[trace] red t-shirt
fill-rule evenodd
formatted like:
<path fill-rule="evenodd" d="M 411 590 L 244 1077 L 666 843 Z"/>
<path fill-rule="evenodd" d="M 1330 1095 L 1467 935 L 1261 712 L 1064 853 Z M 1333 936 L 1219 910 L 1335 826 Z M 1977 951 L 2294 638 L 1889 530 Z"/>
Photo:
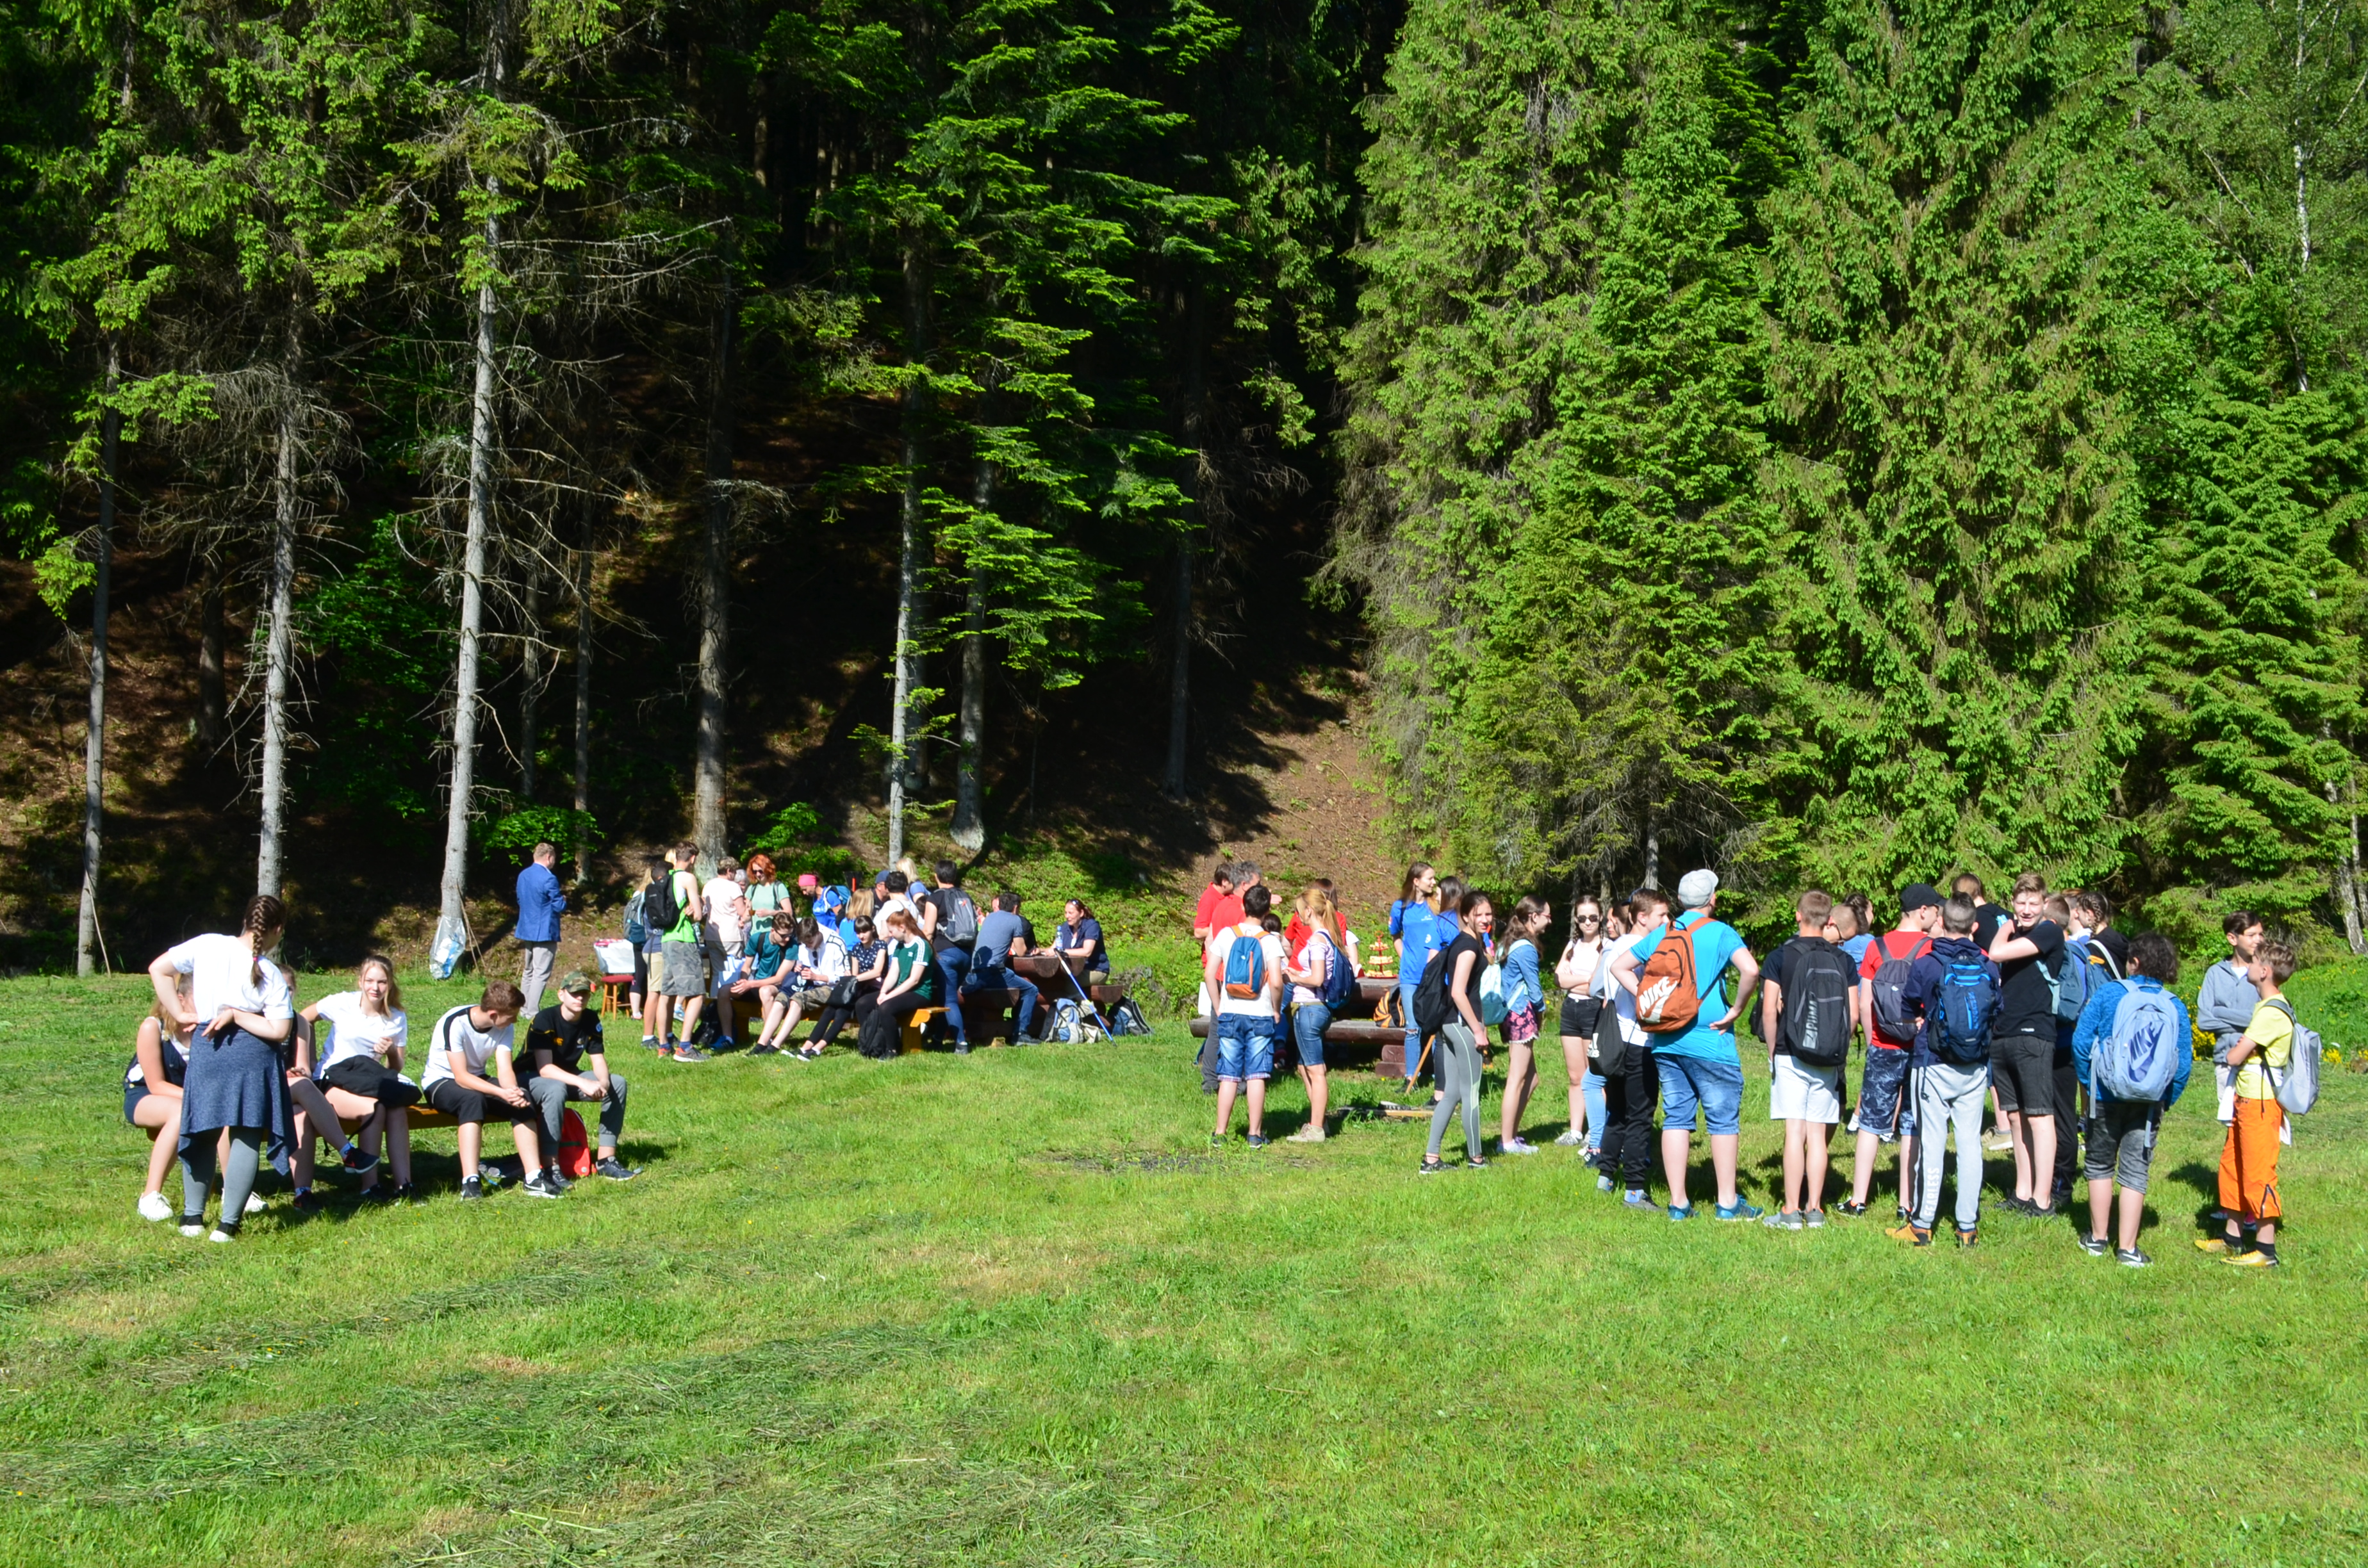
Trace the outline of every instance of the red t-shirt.
<path fill-rule="evenodd" d="M 1894 930 L 1884 934 L 1869 945 L 1861 961 L 1860 972 L 1862 979 L 1871 981 L 1887 960 L 1900 960 L 1911 962 L 1931 949 L 1932 937 L 1925 933 Z M 1912 1034 L 1907 1039 L 1895 1039 L 1884 1029 L 1878 1013 L 1873 1023 L 1873 1044 L 1897 1049 L 1908 1049 L 1915 1043 Z"/>
<path fill-rule="evenodd" d="M 1206 887 L 1198 901 L 1192 928 L 1206 933 L 1212 932 L 1215 927 L 1212 916 L 1218 906 L 1228 895 L 1213 883 Z"/>

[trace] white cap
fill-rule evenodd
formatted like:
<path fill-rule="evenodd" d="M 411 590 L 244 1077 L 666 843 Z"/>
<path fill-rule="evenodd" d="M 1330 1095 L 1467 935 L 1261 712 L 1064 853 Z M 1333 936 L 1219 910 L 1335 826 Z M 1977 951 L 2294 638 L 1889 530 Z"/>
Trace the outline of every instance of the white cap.
<path fill-rule="evenodd" d="M 1679 880 L 1678 893 L 1679 904 L 1688 909 L 1699 909 L 1706 907 L 1712 903 L 1719 888 L 1719 880 L 1715 872 L 1708 869 L 1697 869 L 1687 873 Z"/>

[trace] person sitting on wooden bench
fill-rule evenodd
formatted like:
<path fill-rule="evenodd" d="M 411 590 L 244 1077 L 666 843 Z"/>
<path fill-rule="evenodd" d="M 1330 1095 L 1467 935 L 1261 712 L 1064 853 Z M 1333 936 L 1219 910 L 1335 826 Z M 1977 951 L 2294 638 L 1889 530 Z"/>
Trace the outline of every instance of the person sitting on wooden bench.
<path fill-rule="evenodd" d="M 324 996 L 299 1011 L 300 1031 L 311 1030 L 313 1075 L 331 1108 L 340 1119 L 362 1124 L 357 1142 L 370 1154 L 382 1130 L 396 1185 L 392 1194 L 381 1185 L 375 1168 L 369 1172 L 359 1195 L 367 1201 L 415 1200 L 410 1164 L 406 1108 L 418 1103 L 421 1092 L 401 1075 L 408 1023 L 390 959 L 372 953 L 357 967 L 354 990 Z M 325 1044 L 319 1034 L 324 1021 L 329 1026 Z"/>
<path fill-rule="evenodd" d="M 997 892 L 991 901 L 991 912 L 980 920 L 972 960 L 962 988 L 966 993 L 1001 990 L 1017 993 L 1013 1038 L 1016 1042 L 1031 1038 L 1030 1024 L 1039 1003 L 1039 990 L 1031 981 L 1010 968 L 1008 961 L 1014 943 L 1021 939 L 1024 924 L 1017 912 L 1018 897 L 1007 890 Z"/>
<path fill-rule="evenodd" d="M 530 1195 L 545 1199 L 561 1195 L 543 1179 L 534 1104 L 515 1080 L 512 1061 L 516 1020 L 524 1000 L 520 988 L 501 980 L 487 984 L 478 1004 L 452 1007 L 433 1027 L 422 1088 L 427 1104 L 458 1120 L 458 1148 L 462 1175 L 461 1199 L 476 1200 L 485 1197 L 480 1166 L 484 1121 L 509 1120 L 521 1162 L 529 1174 L 523 1185 Z M 495 1076 L 485 1076 L 489 1062 Z"/>
<path fill-rule="evenodd" d="M 920 936 L 917 921 L 905 904 L 890 908 L 882 924 L 888 941 L 881 960 L 884 966 L 877 997 L 858 1000 L 859 1050 L 866 1058 L 883 1059 L 899 1055 L 905 1022 L 921 1009 L 933 1005 L 928 989 L 939 973 L 928 943 Z"/>
<path fill-rule="evenodd" d="M 564 1107 L 570 1100 L 599 1104 L 597 1173 L 613 1181 L 632 1180 L 640 1171 L 624 1165 L 617 1155 L 626 1109 L 628 1081 L 608 1069 L 600 1015 L 587 1006 L 594 980 L 583 971 L 572 971 L 559 981 L 556 1003 L 541 1009 L 533 1018 L 514 1066 L 539 1117 L 542 1131 L 541 1172 L 546 1184 L 563 1192 L 569 1186 L 558 1165 Z M 583 1071 L 585 1057 L 590 1057 L 590 1072 Z"/>

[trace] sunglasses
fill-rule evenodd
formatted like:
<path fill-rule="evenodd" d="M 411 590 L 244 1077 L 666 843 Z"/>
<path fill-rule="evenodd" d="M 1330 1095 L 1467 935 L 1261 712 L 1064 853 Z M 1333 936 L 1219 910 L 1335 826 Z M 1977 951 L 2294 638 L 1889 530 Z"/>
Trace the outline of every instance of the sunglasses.
<path fill-rule="evenodd" d="M 1602 923 L 1602 915 L 1580 915 L 1577 917 L 1578 923 L 1591 925 Z"/>

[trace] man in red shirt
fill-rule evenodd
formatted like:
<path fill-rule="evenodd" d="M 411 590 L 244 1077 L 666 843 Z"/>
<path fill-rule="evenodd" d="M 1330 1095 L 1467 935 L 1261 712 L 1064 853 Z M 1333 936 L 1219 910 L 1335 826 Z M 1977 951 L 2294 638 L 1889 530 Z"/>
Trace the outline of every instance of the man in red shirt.
<path fill-rule="evenodd" d="M 1239 900 L 1235 892 L 1235 868 L 1229 860 L 1218 863 L 1212 871 L 1211 883 L 1203 891 L 1197 904 L 1192 931 L 1195 939 L 1204 947 L 1212 931 L 1240 922 Z M 1221 908 L 1230 899 L 1235 909 L 1230 921 L 1220 917 Z"/>
<path fill-rule="evenodd" d="M 1852 1198 L 1839 1209 L 1847 1217 L 1865 1214 L 1872 1193 L 1878 1144 L 1896 1141 L 1899 1147 L 1900 1203 L 1908 1209 L 1909 1185 L 1915 1166 L 1916 1118 L 1913 1096 L 1906 1092 L 1916 1023 L 1914 1016 L 1899 1017 L 1896 1006 L 1878 1006 L 1878 981 L 1886 964 L 1895 965 L 1895 978 L 1904 982 L 1907 967 L 1930 949 L 1942 900 L 1930 884 L 1915 883 L 1899 891 L 1899 925 L 1869 945 L 1861 961 L 1861 1024 L 1868 1042 L 1859 1105 Z"/>

